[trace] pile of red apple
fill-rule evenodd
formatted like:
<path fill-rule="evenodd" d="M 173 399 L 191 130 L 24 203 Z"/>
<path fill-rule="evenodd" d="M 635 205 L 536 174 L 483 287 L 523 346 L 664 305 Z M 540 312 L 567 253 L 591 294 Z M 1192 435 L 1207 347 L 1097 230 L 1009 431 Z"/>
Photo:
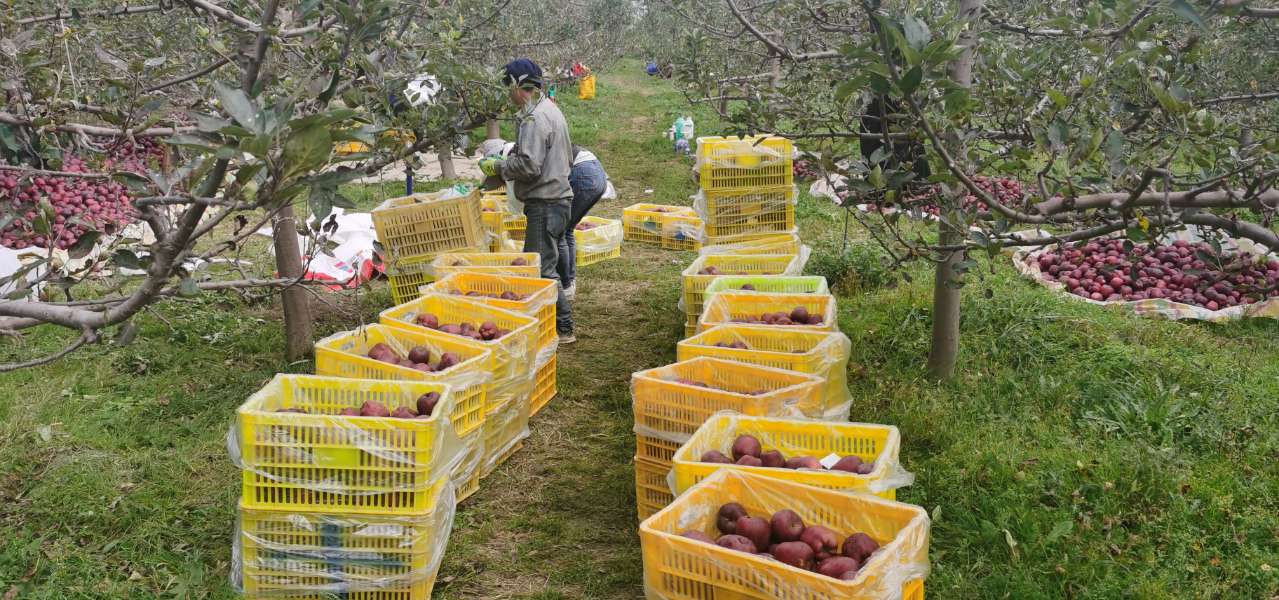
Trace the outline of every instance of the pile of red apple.
<path fill-rule="evenodd" d="M 0 245 L 14 249 L 54 247 L 64 249 L 71 247 L 87 232 L 97 230 L 111 235 L 137 219 L 127 189 L 123 184 L 111 179 L 87 179 L 71 175 L 46 175 L 27 177 L 16 171 L 0 171 L 0 214 L 11 214 L 17 218 L 0 232 Z M 114 144 L 100 167 L 102 171 L 124 171 L 145 174 L 150 165 L 163 160 L 164 151 L 159 142 L 149 138 L 138 138 L 136 142 Z M 84 159 L 67 153 L 59 170 L 70 173 L 87 173 L 93 171 Z M 46 198 L 54 210 L 47 233 L 36 232 L 36 222 L 41 216 L 41 202 Z"/>
<path fill-rule="evenodd" d="M 490 341 L 499 339 L 508 334 L 509 330 L 500 328 L 492 321 L 485 321 L 477 327 L 472 322 L 461 322 L 457 324 L 447 324 L 441 325 L 439 318 L 432 313 L 419 313 L 413 322 L 417 325 L 449 334 L 470 338 L 481 341 Z"/>
<path fill-rule="evenodd" d="M 410 349 L 406 356 L 401 356 L 387 344 L 379 342 L 373 345 L 367 352 L 368 357 L 381 362 L 425 372 L 442 372 L 462 362 L 459 356 L 452 352 L 445 352 L 441 354 L 435 364 L 431 364 L 431 353 L 428 347 L 416 346 Z"/>
<path fill-rule="evenodd" d="M 941 191 L 938 186 L 932 186 L 905 197 L 898 203 L 882 201 L 882 196 L 867 197 L 866 203 L 881 210 L 900 207 L 906 210 L 918 211 L 937 217 L 941 212 L 937 198 Z M 1020 181 L 1010 178 L 992 178 L 978 175 L 972 178 L 976 185 L 1005 205 L 1018 206 L 1023 202 L 1023 187 Z M 963 209 L 967 211 L 987 211 L 989 206 L 969 192 L 961 201 Z M 839 193 L 841 200 L 845 197 L 846 193 Z"/>
<path fill-rule="evenodd" d="M 822 174 L 814 167 L 813 163 L 808 160 L 801 159 L 793 161 L 793 174 L 796 179 L 807 180 L 817 179 Z"/>
<path fill-rule="evenodd" d="M 579 222 L 575 227 L 576 230 L 581 231 L 591 230 L 600 226 L 599 224 L 588 222 Z"/>
<path fill-rule="evenodd" d="M 408 419 L 425 419 L 430 418 L 441 397 L 439 393 L 434 391 L 421 395 L 416 402 L 416 408 L 403 406 L 390 410 L 382 403 L 371 400 L 364 402 L 360 408 L 347 407 L 337 414 L 345 416 L 380 417 Z M 276 413 L 288 413 L 309 414 L 308 410 L 301 408 L 278 409 Z"/>
<path fill-rule="evenodd" d="M 816 457 L 808 456 L 785 457 L 777 450 L 764 451 L 759 440 L 752 435 L 741 435 L 736 438 L 730 450 L 732 459 L 719 450 L 708 450 L 700 456 L 700 463 L 736 464 L 744 466 L 774 468 L 832 470 L 864 475 L 874 472 L 874 462 L 865 462 L 855 455 L 844 456 L 829 469 L 826 469 Z"/>
<path fill-rule="evenodd" d="M 741 504 L 734 502 L 721 506 L 717 513 L 716 524 L 721 535 L 716 540 L 700 530 L 686 530 L 679 534 L 683 537 L 741 552 L 776 560 L 788 565 L 845 581 L 854 580 L 862 567 L 880 547 L 874 539 L 862 532 L 852 533 L 841 541 L 839 535 L 829 528 L 818 525 L 806 526 L 796 512 L 786 509 L 774 513 L 769 520 L 750 516 Z"/>
<path fill-rule="evenodd" d="M 1279 260 L 1258 260 L 1248 252 L 1229 257 L 1216 257 L 1208 243 L 1193 244 L 1179 239 L 1169 245 L 1139 245 L 1127 250 L 1123 238 L 1070 244 L 1052 251 L 1041 252 L 1035 259 L 1044 279 L 1061 283 L 1071 294 L 1098 301 L 1133 301 L 1149 299 L 1164 299 L 1214 310 L 1254 303 L 1267 298 L 1279 298 Z"/>
<path fill-rule="evenodd" d="M 788 313 L 784 312 L 765 313 L 758 317 L 742 317 L 734 318 L 730 321 L 734 323 L 756 324 L 789 326 L 798 325 L 820 325 L 824 323 L 824 319 L 821 315 L 811 314 L 805 307 L 799 306 Z"/>
<path fill-rule="evenodd" d="M 517 257 L 509 264 L 512 266 L 527 266 L 528 262 L 525 258 Z M 450 266 L 456 267 L 460 267 L 471 266 L 464 260 L 456 260 Z"/>
<path fill-rule="evenodd" d="M 463 295 L 467 297 L 481 297 L 514 301 L 521 301 L 527 299 L 527 295 L 521 295 L 509 290 L 504 291 L 500 294 L 485 293 L 474 290 L 469 291 L 464 293 L 460 290 L 451 290 L 451 295 Z"/>

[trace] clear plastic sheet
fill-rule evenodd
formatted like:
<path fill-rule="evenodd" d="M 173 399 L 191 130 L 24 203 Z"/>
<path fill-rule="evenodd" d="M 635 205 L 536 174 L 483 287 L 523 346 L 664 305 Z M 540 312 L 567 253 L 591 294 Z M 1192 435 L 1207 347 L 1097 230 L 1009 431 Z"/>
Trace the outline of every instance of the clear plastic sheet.
<path fill-rule="evenodd" d="M 755 169 L 784 162 L 791 162 L 793 153 L 792 145 L 784 139 L 765 136 L 754 136 L 743 138 L 719 137 L 701 137 L 696 140 L 696 169 L 699 173 L 707 167 L 731 169 Z"/>
<path fill-rule="evenodd" d="M 930 569 L 928 554 L 930 521 L 923 508 L 863 494 L 850 494 L 722 468 L 643 523 L 640 530 L 647 598 L 651 600 L 687 600 L 689 590 L 697 590 L 699 598 L 741 597 L 789 600 L 903 599 L 903 590 L 927 577 Z M 854 580 L 844 581 L 794 567 L 766 557 L 738 552 L 679 535 L 691 529 L 715 538 L 719 535 L 715 522 L 718 508 L 727 502 L 740 502 L 749 514 L 765 518 L 784 508 L 795 511 L 807 526 L 820 525 L 833 530 L 840 539 L 857 532 L 867 534 L 881 545 L 867 560 Z"/>
<path fill-rule="evenodd" d="M 826 378 L 821 401 L 818 405 L 799 407 L 806 417 L 838 422 L 846 420 L 853 402 L 847 383 L 847 367 L 851 352 L 851 340 L 840 331 L 819 331 L 767 326 L 730 324 L 720 325 L 681 341 L 677 345 L 677 360 L 683 361 L 702 356 L 707 356 L 805 373 Z"/>
<path fill-rule="evenodd" d="M 503 461 L 530 435 L 529 422 L 531 408 L 530 401 L 533 388 L 533 380 L 531 376 L 521 388 L 505 395 L 499 396 L 495 406 L 487 415 L 485 423 L 485 456 L 482 472 L 486 475 L 490 473 Z"/>
<path fill-rule="evenodd" d="M 1074 300 L 1101 306 L 1120 306 L 1140 316 L 1162 318 L 1172 320 L 1195 320 L 1220 323 L 1249 318 L 1264 318 L 1279 319 L 1279 298 L 1270 298 L 1251 304 L 1223 308 L 1215 311 L 1205 307 L 1159 298 L 1130 301 L 1099 301 L 1071 294 L 1061 282 L 1047 280 L 1040 270 L 1038 258 L 1042 253 L 1056 251 L 1057 245 L 1019 250 L 1013 254 L 1013 265 L 1023 275 L 1046 287 Z M 1238 239 L 1223 235 L 1222 250 L 1228 253 L 1248 252 L 1254 256 L 1268 256 L 1272 261 L 1274 257 L 1266 247 L 1248 240 Z M 1160 240 L 1160 244 L 1167 244 L 1177 240 L 1183 240 L 1195 243 L 1202 239 L 1195 231 L 1184 231 Z"/>
<path fill-rule="evenodd" d="M 479 252 L 465 252 L 443 253 L 431 261 L 429 272 L 439 280 L 455 273 L 462 272 L 483 273 L 510 276 L 529 277 L 540 277 L 540 256 L 535 253 L 525 253 L 517 250 L 493 253 Z M 524 264 L 520 265 L 511 264 L 521 258 Z"/>
<path fill-rule="evenodd" d="M 751 415 L 804 417 L 805 411 L 821 405 L 826 381 L 824 377 L 710 357 L 700 357 L 657 368 L 633 373 L 631 380 L 635 434 L 673 450 L 687 441 L 707 418 L 723 409 Z M 645 448 L 639 448 L 639 456 L 650 459 L 662 459 L 646 454 Z"/>
<path fill-rule="evenodd" d="M 796 186 L 788 188 L 714 192 L 708 197 L 706 190 L 700 190 L 690 197 L 695 211 L 707 226 L 708 239 L 717 243 L 732 243 L 731 239 L 738 236 L 786 233 L 795 229 L 794 209 L 798 204 L 799 192 Z"/>
<path fill-rule="evenodd" d="M 806 257 L 772 254 L 749 255 L 735 254 L 699 255 L 681 274 L 683 292 L 677 302 L 678 309 L 693 317 L 697 317 L 704 306 L 704 290 L 715 279 L 722 276 L 801 275 Z M 702 273 L 709 267 L 714 267 L 721 272 L 714 274 Z M 692 303 L 692 310 L 698 312 L 689 312 Z"/>
<path fill-rule="evenodd" d="M 700 255 L 722 254 L 798 254 L 802 245 L 798 232 L 798 228 L 794 228 L 789 231 L 763 235 L 752 239 L 738 240 L 705 245 L 699 252 Z"/>
<path fill-rule="evenodd" d="M 702 313 L 698 320 L 699 332 L 722 324 L 744 324 L 827 331 L 838 331 L 836 300 L 831 294 L 778 294 L 724 291 L 705 301 Z M 772 325 L 750 320 L 760 319 L 763 314 L 781 312 L 790 313 L 801 306 L 811 315 L 822 316 L 821 324 Z"/>
<path fill-rule="evenodd" d="M 361 515 L 240 509 L 237 518 L 230 578 L 233 585 L 250 598 L 331 595 L 336 598 L 363 592 L 399 593 L 402 597 L 429 598 L 452 529 L 456 506 L 455 487 L 447 483 L 437 492 L 436 507 L 431 513 L 407 516 Z"/>
<path fill-rule="evenodd" d="M 558 339 L 555 328 L 555 313 L 558 296 L 556 284 L 551 281 L 534 276 L 520 276 L 491 273 L 456 272 L 447 275 L 436 282 L 422 288 L 422 294 L 435 293 L 463 295 L 473 291 L 482 293 L 499 295 L 503 292 L 510 291 L 521 296 L 521 300 L 506 300 L 484 296 L 476 297 L 466 296 L 476 301 L 537 318 L 540 331 L 535 337 L 536 343 L 541 345 L 537 359 L 541 361 L 541 354 L 548 346 L 553 354 L 558 345 Z"/>
<path fill-rule="evenodd" d="M 581 222 L 596 225 L 590 229 L 575 231 L 577 252 L 582 253 L 602 253 L 611 252 L 621 247 L 624 235 L 622 221 L 601 218 L 587 215 Z"/>
<path fill-rule="evenodd" d="M 868 492 L 895 500 L 895 490 L 913 483 L 915 476 L 904 468 L 899 459 L 900 433 L 896 427 L 886 425 L 748 416 L 729 411 L 722 411 L 710 417 L 673 457 L 668 483 L 676 497 L 718 469 L 727 468 L 836 490 Z M 874 464 L 874 469 L 866 475 L 828 469 L 789 469 L 756 467 L 701 462 L 701 457 L 706 451 L 717 450 L 730 457 L 734 440 L 741 435 L 750 435 L 759 440 L 763 451 L 777 450 L 786 458 L 809 456 L 822 460 L 832 455 L 842 457 L 852 455 Z"/>
<path fill-rule="evenodd" d="M 426 504 L 459 462 L 467 446 L 451 419 L 457 401 L 452 386 L 439 382 L 352 379 L 308 375 L 279 374 L 238 408 L 236 421 L 227 434 L 227 448 L 233 462 L 243 470 L 245 504 L 254 508 L 322 510 L 328 508 L 371 510 L 413 508 L 428 509 Z M 345 416 L 339 414 L 345 407 L 359 409 L 367 400 L 381 403 L 390 411 L 406 406 L 416 413 L 418 398 L 433 391 L 441 396 L 429 418 L 412 418 Z"/>
<path fill-rule="evenodd" d="M 727 291 L 735 293 L 786 294 L 830 294 L 829 285 L 823 276 L 804 276 L 766 275 L 764 276 L 719 276 L 706 287 L 704 294 L 707 300 L 717 293 Z"/>

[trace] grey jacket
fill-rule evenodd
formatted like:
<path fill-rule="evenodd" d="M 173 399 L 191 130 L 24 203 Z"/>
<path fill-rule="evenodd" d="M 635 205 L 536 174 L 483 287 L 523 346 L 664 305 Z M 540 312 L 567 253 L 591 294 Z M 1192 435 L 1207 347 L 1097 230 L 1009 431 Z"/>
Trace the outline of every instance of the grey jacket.
<path fill-rule="evenodd" d="M 542 200 L 555 200 L 573 197 L 569 179 L 574 153 L 566 122 L 559 108 L 547 98 L 541 97 L 530 107 L 522 111 L 519 117 L 518 134 L 514 148 L 501 167 L 501 177 L 514 183 L 516 197 L 523 202 Z"/>

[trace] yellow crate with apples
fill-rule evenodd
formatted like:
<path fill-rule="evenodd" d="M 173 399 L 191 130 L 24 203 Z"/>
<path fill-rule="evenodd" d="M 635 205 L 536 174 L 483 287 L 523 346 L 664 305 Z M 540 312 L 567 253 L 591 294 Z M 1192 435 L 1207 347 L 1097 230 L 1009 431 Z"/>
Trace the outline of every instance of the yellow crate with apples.
<path fill-rule="evenodd" d="M 801 330 L 838 331 L 836 300 L 831 294 L 778 294 L 727 291 L 718 293 L 707 301 L 698 323 L 699 332 L 721 325 L 734 324 L 747 324 Z"/>
<path fill-rule="evenodd" d="M 681 301 L 686 314 L 686 325 L 692 327 L 696 325 L 703 309 L 704 293 L 709 284 L 719 276 L 799 275 L 803 267 L 796 256 L 784 255 L 727 255 L 703 255 L 694 260 L 681 274 L 682 286 L 683 287 Z"/>
<path fill-rule="evenodd" d="M 553 345 L 559 339 L 555 328 L 558 285 L 554 280 L 479 272 L 459 271 L 442 277 L 434 283 L 423 288 L 423 293 L 432 292 L 465 296 L 475 301 L 538 318 L 538 330 L 536 336 L 536 349 L 540 351 Z"/>
<path fill-rule="evenodd" d="M 582 219 L 573 233 L 575 236 L 578 266 L 586 266 L 610 259 L 620 257 L 623 238 L 623 226 L 620 220 L 607 219 L 588 215 Z"/>

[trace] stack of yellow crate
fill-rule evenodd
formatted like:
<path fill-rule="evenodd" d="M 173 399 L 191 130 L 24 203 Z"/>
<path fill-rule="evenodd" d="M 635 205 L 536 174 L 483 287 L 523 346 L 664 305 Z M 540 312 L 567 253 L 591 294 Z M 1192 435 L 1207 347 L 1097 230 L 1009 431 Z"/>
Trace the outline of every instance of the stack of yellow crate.
<path fill-rule="evenodd" d="M 456 367 L 458 372 L 431 379 L 377 380 L 304 375 L 278 375 L 238 409 L 231 447 L 242 472 L 242 494 L 237 521 L 235 574 L 247 598 L 320 597 L 329 594 L 375 600 L 428 600 L 451 531 L 456 501 L 452 470 L 467 450 L 463 439 L 481 425 L 465 409 L 477 397 L 483 399 L 484 385 L 455 385 L 465 371 L 482 368 L 491 354 L 483 349 Z M 416 409 L 422 396 L 439 395 L 431 415 L 417 418 L 358 416 L 361 406 L 375 402 L 389 409 Z"/>
<path fill-rule="evenodd" d="M 797 199 L 793 170 L 793 146 L 789 139 L 772 136 L 742 137 L 702 137 L 697 140 L 697 171 L 701 189 L 695 201 L 696 210 L 705 224 L 707 243 L 713 245 L 753 239 L 769 235 L 792 232 L 795 228 L 795 206 Z"/>
<path fill-rule="evenodd" d="M 437 192 L 411 195 L 387 200 L 372 211 L 372 221 L 386 264 L 386 271 L 391 284 L 392 295 L 396 302 L 402 302 L 413 298 L 418 288 L 432 280 L 430 265 L 437 255 L 443 252 L 470 250 L 478 252 L 488 248 L 490 234 L 486 231 L 480 192 L 467 186 L 456 186 Z"/>

